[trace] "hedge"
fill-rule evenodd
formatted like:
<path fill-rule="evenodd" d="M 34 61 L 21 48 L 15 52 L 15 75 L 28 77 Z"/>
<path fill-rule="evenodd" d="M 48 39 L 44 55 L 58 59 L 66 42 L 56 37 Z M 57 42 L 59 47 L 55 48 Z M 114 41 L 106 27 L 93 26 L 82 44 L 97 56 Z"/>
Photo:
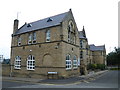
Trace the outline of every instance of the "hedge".
<path fill-rule="evenodd" d="M 107 67 L 103 64 L 89 64 L 88 67 L 88 69 L 93 69 L 91 70 L 99 69 L 103 70 Z"/>

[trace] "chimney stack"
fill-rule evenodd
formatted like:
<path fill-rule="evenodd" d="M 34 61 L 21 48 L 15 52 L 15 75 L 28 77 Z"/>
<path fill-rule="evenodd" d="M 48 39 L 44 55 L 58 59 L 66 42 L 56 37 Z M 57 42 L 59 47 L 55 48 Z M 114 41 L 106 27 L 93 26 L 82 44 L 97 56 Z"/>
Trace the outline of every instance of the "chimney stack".
<path fill-rule="evenodd" d="M 14 22 L 13 30 L 13 34 L 15 34 L 18 29 L 19 20 L 17 19 L 15 19 Z"/>

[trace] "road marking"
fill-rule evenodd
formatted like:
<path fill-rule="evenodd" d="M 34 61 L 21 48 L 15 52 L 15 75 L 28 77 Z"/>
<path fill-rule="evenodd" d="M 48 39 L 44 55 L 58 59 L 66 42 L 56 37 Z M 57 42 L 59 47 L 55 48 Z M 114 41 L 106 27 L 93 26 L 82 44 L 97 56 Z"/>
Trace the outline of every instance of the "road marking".
<path fill-rule="evenodd" d="M 97 79 L 94 78 L 89 78 L 90 81 L 95 80 Z"/>
<path fill-rule="evenodd" d="M 89 83 L 91 83 L 86 80 L 82 80 L 82 82 Z"/>

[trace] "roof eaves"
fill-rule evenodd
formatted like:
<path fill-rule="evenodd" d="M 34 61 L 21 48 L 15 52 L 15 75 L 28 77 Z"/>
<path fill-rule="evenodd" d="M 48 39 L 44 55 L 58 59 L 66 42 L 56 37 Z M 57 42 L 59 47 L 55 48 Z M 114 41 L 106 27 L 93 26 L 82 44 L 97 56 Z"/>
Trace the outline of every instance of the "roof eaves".
<path fill-rule="evenodd" d="M 30 32 L 32 32 L 44 29 L 52 27 L 59 26 L 61 23 L 58 24 L 53 26 L 51 26 L 38 29 L 34 29 L 30 31 L 27 31 L 19 33 L 14 34 L 14 36 L 27 33 Z"/>

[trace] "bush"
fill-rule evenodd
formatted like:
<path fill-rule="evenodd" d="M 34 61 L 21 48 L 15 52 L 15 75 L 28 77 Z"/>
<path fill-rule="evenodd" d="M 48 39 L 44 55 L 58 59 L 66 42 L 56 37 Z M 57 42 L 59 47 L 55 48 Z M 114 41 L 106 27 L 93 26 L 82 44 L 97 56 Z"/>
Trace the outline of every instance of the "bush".
<path fill-rule="evenodd" d="M 109 70 L 120 70 L 120 68 L 112 68 Z"/>
<path fill-rule="evenodd" d="M 95 64 L 89 64 L 88 67 L 88 69 L 92 69 L 93 70 L 97 68 L 97 65 Z"/>
<path fill-rule="evenodd" d="M 89 64 L 88 67 L 88 69 L 92 69 L 93 70 L 98 69 L 103 70 L 107 67 L 103 64 Z"/>
<path fill-rule="evenodd" d="M 104 70 L 106 66 L 103 64 L 97 64 L 97 69 L 99 69 Z"/>

